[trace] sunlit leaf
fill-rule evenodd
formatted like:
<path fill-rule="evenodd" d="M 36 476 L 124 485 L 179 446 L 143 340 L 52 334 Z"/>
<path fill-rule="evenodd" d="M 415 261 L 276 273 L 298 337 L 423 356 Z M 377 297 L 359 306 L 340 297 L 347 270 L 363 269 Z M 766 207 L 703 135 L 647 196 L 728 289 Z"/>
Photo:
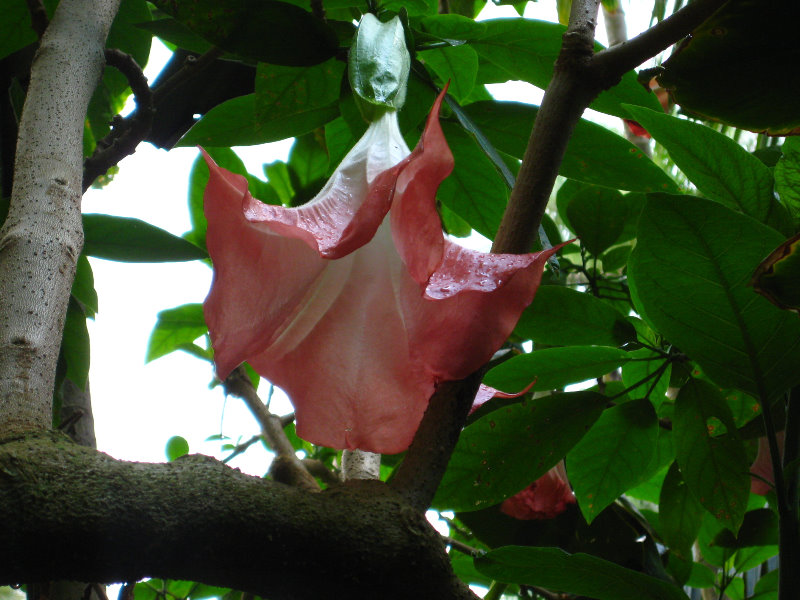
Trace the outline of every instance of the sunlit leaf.
<path fill-rule="evenodd" d="M 160 311 L 157 317 L 157 321 L 151 333 L 145 358 L 145 362 L 149 362 L 177 350 L 182 349 L 208 331 L 205 321 L 201 304 L 186 304 L 181 306 Z"/>

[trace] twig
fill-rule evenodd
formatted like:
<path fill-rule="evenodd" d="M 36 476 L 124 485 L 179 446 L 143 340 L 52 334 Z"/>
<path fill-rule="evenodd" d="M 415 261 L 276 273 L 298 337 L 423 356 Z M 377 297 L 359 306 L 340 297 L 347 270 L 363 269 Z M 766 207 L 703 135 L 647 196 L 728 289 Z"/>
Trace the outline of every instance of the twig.
<path fill-rule="evenodd" d="M 26 0 L 31 17 L 31 26 L 39 38 L 41 38 L 50 22 L 45 8 L 41 0 Z"/>
<path fill-rule="evenodd" d="M 451 537 L 446 536 L 442 536 L 443 541 L 452 548 L 466 555 L 474 558 L 482 555 L 483 551 L 479 550 Z"/>
<path fill-rule="evenodd" d="M 223 383 L 226 393 L 241 398 L 261 426 L 263 436 L 267 444 L 276 455 L 273 466 L 281 475 L 281 480 L 285 482 L 287 478 L 298 487 L 311 491 L 319 491 L 319 486 L 296 455 L 294 449 L 283 430 L 283 426 L 280 417 L 269 412 L 257 393 L 244 368 L 240 366 L 231 373 Z"/>
<path fill-rule="evenodd" d="M 120 71 L 127 79 L 135 98 L 137 108 L 133 117 L 125 120 L 117 115 L 114 119 L 112 132 L 97 143 L 96 149 L 93 155 L 84 162 L 83 191 L 85 192 L 96 178 L 104 173 L 123 158 L 133 153 L 138 145 L 148 134 L 152 125 L 155 110 L 152 91 L 140 67 L 130 55 L 115 49 L 106 49 L 105 53 L 106 63 Z"/>

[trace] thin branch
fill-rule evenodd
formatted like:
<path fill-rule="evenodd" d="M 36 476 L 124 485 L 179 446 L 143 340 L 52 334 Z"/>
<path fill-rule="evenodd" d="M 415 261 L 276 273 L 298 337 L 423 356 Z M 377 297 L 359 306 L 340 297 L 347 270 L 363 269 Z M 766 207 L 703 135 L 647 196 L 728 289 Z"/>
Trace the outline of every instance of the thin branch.
<path fill-rule="evenodd" d="M 646 31 L 628 41 L 598 53 L 592 61 L 597 68 L 606 73 L 608 86 L 614 85 L 623 74 L 633 69 L 685 37 L 706 20 L 729 0 L 697 0 L 692 2 Z"/>
<path fill-rule="evenodd" d="M 31 26 L 40 39 L 43 35 L 49 24 L 49 19 L 45 8 L 41 0 L 27 0 L 27 3 L 31 18 Z"/>
<path fill-rule="evenodd" d="M 482 555 L 483 551 L 479 550 L 451 537 L 443 536 L 442 538 L 444 542 L 452 548 L 466 555 L 474 558 Z"/>
<path fill-rule="evenodd" d="M 273 468 L 281 481 L 288 481 L 300 488 L 310 491 L 319 491 L 319 486 L 316 481 L 309 473 L 296 454 L 283 429 L 281 417 L 271 414 L 258 395 L 247 373 L 243 367 L 239 365 L 226 379 L 224 383 L 226 393 L 241 398 L 261 426 L 263 436 L 267 444 L 276 455 Z"/>
<path fill-rule="evenodd" d="M 151 128 L 155 111 L 153 93 L 140 67 L 130 55 L 115 49 L 106 49 L 105 53 L 106 63 L 120 71 L 127 79 L 135 98 L 137 108 L 133 117 L 125 120 L 118 116 L 114 119 L 112 132 L 97 143 L 96 149 L 93 155 L 84 162 L 83 191 L 85 192 L 96 178 L 104 173 L 123 158 L 133 153 L 138 145 L 147 135 Z"/>

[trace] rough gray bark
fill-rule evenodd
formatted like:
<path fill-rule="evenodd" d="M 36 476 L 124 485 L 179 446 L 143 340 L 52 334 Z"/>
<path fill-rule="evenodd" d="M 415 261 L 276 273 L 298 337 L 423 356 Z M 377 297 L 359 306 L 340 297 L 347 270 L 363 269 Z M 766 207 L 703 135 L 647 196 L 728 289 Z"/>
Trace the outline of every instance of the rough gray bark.
<path fill-rule="evenodd" d="M 0 584 L 63 578 L 91 581 L 134 581 L 147 576 L 193 580 L 245 590 L 270 599 L 364 598 L 460 600 L 476 597 L 452 573 L 442 539 L 418 511 L 380 481 L 353 481 L 322 492 L 309 492 L 243 474 L 213 459 L 193 454 L 166 465 L 123 462 L 74 444 L 60 434 L 38 433 L 0 445 L 0 539 L 13 542 L 0 545 Z"/>
<path fill-rule="evenodd" d="M 82 144 L 84 121 L 88 104 L 102 71 L 105 40 L 120 0 L 62 0 L 43 38 L 33 63 L 29 88 L 20 123 L 10 210 L 0 234 L 0 416 L 0 432 L 4 435 L 51 427 L 54 380 L 65 315 L 76 264 L 84 241 L 80 213 L 82 170 Z"/>

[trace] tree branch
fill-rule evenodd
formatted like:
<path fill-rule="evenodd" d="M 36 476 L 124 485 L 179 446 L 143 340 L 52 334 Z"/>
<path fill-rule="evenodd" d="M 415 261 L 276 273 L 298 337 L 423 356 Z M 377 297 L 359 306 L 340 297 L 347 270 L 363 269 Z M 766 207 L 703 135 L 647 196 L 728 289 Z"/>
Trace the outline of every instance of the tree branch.
<path fill-rule="evenodd" d="M 132 56 L 115 49 L 106 49 L 105 54 L 106 64 L 119 70 L 127 79 L 137 105 L 134 115 L 127 119 L 116 116 L 113 122 L 113 130 L 104 138 L 98 142 L 94 154 L 85 161 L 82 188 L 84 193 L 96 178 L 104 173 L 123 158 L 133 153 L 138 145 L 148 134 L 153 123 L 154 111 L 153 94 L 141 69 Z"/>
<path fill-rule="evenodd" d="M 191 455 L 166 464 L 128 463 L 74 444 L 61 435 L 39 434 L 0 445 L 0 537 L 14 542 L 0 545 L 0 584 L 63 578 L 93 581 L 132 581 L 147 577 L 179 578 L 239 589 L 272 599 L 353 598 L 464 600 L 477 598 L 454 576 L 441 538 L 424 517 L 381 482 L 362 481 L 339 485 L 320 493 L 312 493 L 247 475 L 205 456 Z"/>
<path fill-rule="evenodd" d="M 30 83 L 20 123 L 11 200 L 8 215 L 0 233 L 0 361 L 0 435 L 50 428 L 52 421 L 52 401 L 56 368 L 66 311 L 77 260 L 83 244 L 81 216 L 81 171 L 84 121 L 88 104 L 102 70 L 105 40 L 120 0 L 61 0 L 42 40 L 31 69 Z"/>
<path fill-rule="evenodd" d="M 226 378 L 224 385 L 226 393 L 242 399 L 261 427 L 263 436 L 267 444 L 276 455 L 278 480 L 288 483 L 308 491 L 319 491 L 319 486 L 297 456 L 283 429 L 283 424 L 280 417 L 269 412 L 265 405 L 258 395 L 246 371 L 243 366 L 239 366 Z"/>

